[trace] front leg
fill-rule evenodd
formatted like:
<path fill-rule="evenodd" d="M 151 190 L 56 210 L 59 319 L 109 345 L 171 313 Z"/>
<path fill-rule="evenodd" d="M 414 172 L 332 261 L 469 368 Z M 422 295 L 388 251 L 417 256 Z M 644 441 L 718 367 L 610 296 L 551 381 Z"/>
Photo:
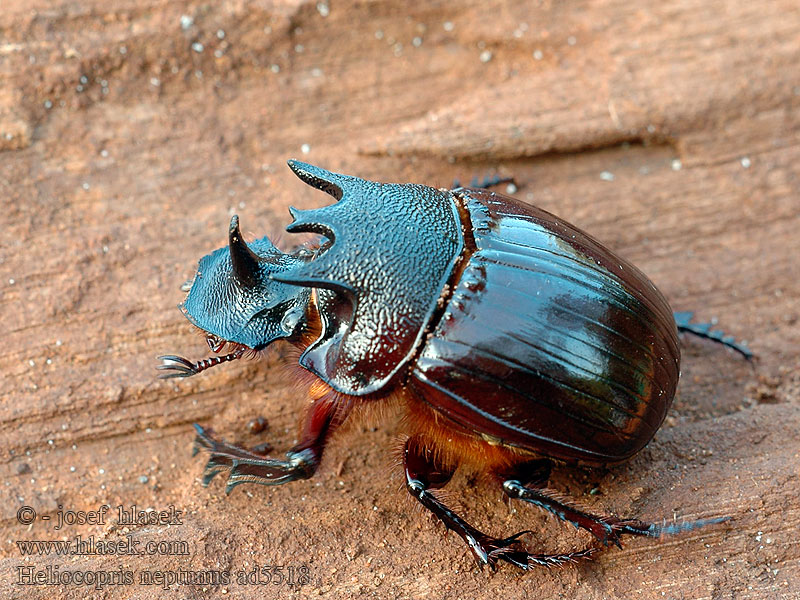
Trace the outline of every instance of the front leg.
<path fill-rule="evenodd" d="M 202 484 L 206 487 L 216 474 L 227 469 L 229 473 L 225 493 L 229 493 L 235 486 L 244 483 L 255 483 L 265 485 L 279 485 L 299 479 L 307 479 L 313 476 L 319 466 L 325 447 L 336 428 L 345 420 L 353 405 L 353 398 L 330 391 L 313 402 L 306 414 L 301 442 L 288 452 L 285 460 L 267 458 L 245 449 L 213 438 L 208 432 L 195 423 L 196 434 L 193 455 L 202 449 L 211 453 L 203 475 Z"/>

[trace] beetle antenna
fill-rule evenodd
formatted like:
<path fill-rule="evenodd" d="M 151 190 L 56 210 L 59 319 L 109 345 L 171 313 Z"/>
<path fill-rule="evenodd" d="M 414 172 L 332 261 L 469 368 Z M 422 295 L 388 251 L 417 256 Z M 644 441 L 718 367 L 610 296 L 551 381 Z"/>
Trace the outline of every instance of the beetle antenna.
<path fill-rule="evenodd" d="M 207 358 L 197 362 L 192 362 L 185 358 L 174 355 L 164 355 L 157 357 L 164 362 L 156 368 L 169 373 L 163 373 L 158 377 L 162 379 L 177 378 L 183 378 L 193 376 L 214 366 L 241 358 L 248 348 L 241 346 L 231 353 L 221 356 L 215 356 Z"/>

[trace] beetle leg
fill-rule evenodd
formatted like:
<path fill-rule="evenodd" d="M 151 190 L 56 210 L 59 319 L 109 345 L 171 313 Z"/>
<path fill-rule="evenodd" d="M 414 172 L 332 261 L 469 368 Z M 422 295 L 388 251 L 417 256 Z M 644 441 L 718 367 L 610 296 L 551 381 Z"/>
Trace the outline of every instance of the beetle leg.
<path fill-rule="evenodd" d="M 703 519 L 681 523 L 659 525 L 631 519 L 621 519 L 610 516 L 598 516 L 579 509 L 553 497 L 546 491 L 524 486 L 516 479 L 509 479 L 503 482 L 503 490 L 509 497 L 519 499 L 535 505 L 553 514 L 561 520 L 569 522 L 592 533 L 603 545 L 607 546 L 612 543 L 621 548 L 620 537 L 624 534 L 659 538 L 664 535 L 671 535 L 709 525 L 728 521 L 730 517 Z"/>
<path fill-rule="evenodd" d="M 713 329 L 714 323 L 690 323 L 693 316 L 693 312 L 685 311 L 683 312 L 675 312 L 674 316 L 678 330 L 682 332 L 685 332 L 714 341 L 730 348 L 738 352 L 748 360 L 752 359 L 754 355 L 747 347 L 745 343 L 737 342 L 733 336 L 726 335 L 723 331 Z"/>
<path fill-rule="evenodd" d="M 244 483 L 255 483 L 265 485 L 280 485 L 294 480 L 310 478 L 318 468 L 324 449 L 332 433 L 345 419 L 352 405 L 349 397 L 337 397 L 331 394 L 313 402 L 305 419 L 302 441 L 288 452 L 285 460 L 267 458 L 242 448 L 215 439 L 205 430 L 195 423 L 196 435 L 193 455 L 201 449 L 208 451 L 210 456 L 203 475 L 202 484 L 206 487 L 216 474 L 225 470 L 230 470 L 225 491 L 229 493 L 237 485 Z"/>
<path fill-rule="evenodd" d="M 502 479 L 516 479 L 528 486 L 540 489 L 547 486 L 553 467 L 553 463 L 550 459 L 544 458 L 527 461 L 514 467 L 512 471 L 506 472 Z"/>
<path fill-rule="evenodd" d="M 497 174 L 490 176 L 484 176 L 480 181 L 476 175 L 471 180 L 468 186 L 469 188 L 480 189 L 486 189 L 503 184 L 512 184 L 516 189 L 516 182 L 514 176 L 502 177 Z M 459 180 L 455 179 L 450 189 L 454 189 L 462 187 Z"/>
<path fill-rule="evenodd" d="M 452 478 L 455 468 L 446 468 L 435 459 L 430 449 L 424 446 L 420 436 L 415 436 L 407 440 L 404 451 L 404 465 L 407 488 L 410 494 L 442 521 L 447 529 L 455 531 L 467 544 L 480 567 L 487 565 L 494 569 L 498 558 L 526 570 L 535 565 L 551 567 L 588 557 L 595 550 L 589 549 L 578 552 L 559 554 L 532 554 L 519 547 L 519 538 L 530 531 L 523 531 L 506 538 L 493 538 L 475 528 L 437 499 L 429 490 L 443 487 Z"/>

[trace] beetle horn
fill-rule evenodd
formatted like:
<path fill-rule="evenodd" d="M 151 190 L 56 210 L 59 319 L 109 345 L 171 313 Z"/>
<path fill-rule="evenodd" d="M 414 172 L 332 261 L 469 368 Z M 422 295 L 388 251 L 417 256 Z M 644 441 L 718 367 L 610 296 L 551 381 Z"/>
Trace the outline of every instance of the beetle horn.
<path fill-rule="evenodd" d="M 360 209 L 354 210 L 353 198 L 367 198 L 380 195 L 373 188 L 382 185 L 356 177 L 334 173 L 322 168 L 295 160 L 289 160 L 288 165 L 303 182 L 332 196 L 338 201 L 334 204 L 315 209 L 301 210 L 289 208 L 293 221 L 286 229 L 289 233 L 300 232 L 316 233 L 325 236 L 332 242 L 354 227 L 349 225 L 358 214 Z M 348 244 L 343 238 L 314 260 L 288 272 L 272 274 L 271 278 L 285 283 L 333 289 L 341 291 L 354 291 L 346 273 L 341 272 L 342 263 L 347 262 Z"/>
<path fill-rule="evenodd" d="M 333 242 L 336 237 L 338 220 L 336 217 L 336 205 L 316 209 L 300 210 L 293 207 L 289 207 L 289 211 L 294 221 L 286 228 L 288 232 L 300 232 L 315 233 L 326 237 Z"/>
<path fill-rule="evenodd" d="M 345 192 L 347 187 L 355 180 L 361 180 L 355 177 L 334 173 L 320 167 L 292 159 L 288 161 L 288 166 L 303 182 L 332 196 L 337 200 L 341 199 Z"/>
<path fill-rule="evenodd" d="M 301 210 L 292 207 L 288 208 L 294 220 L 286 229 L 289 233 L 296 232 L 315 233 L 327 237 L 332 243 L 337 236 L 342 223 L 346 223 L 352 208 L 349 204 L 347 196 L 357 195 L 359 191 L 363 191 L 364 186 L 371 183 L 360 178 L 331 172 L 320 167 L 292 159 L 288 161 L 288 166 L 303 182 L 332 196 L 337 200 L 336 204 L 322 207 L 317 209 Z M 311 268 L 305 268 L 309 275 L 311 271 L 323 272 L 321 263 Z"/>
<path fill-rule="evenodd" d="M 303 182 L 332 196 L 338 201 L 336 204 L 309 210 L 299 210 L 293 207 L 288 208 L 294 220 L 287 228 L 287 232 L 308 232 L 323 235 L 333 241 L 342 223 L 346 223 L 352 219 L 353 209 L 353 202 L 348 202 L 348 199 L 367 197 L 371 194 L 380 194 L 375 188 L 386 187 L 380 184 L 352 176 L 334 173 L 320 167 L 292 159 L 288 161 L 288 166 Z"/>
<path fill-rule="evenodd" d="M 259 271 L 259 258 L 244 241 L 240 232 L 238 215 L 234 215 L 231 220 L 229 230 L 229 247 L 234 276 L 243 284 L 248 287 L 254 287 L 257 283 L 257 275 Z"/>

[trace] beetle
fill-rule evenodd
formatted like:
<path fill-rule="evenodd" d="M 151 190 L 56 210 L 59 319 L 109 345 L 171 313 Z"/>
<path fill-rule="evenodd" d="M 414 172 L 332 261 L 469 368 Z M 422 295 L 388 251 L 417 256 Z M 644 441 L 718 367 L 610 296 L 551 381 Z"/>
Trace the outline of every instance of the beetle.
<path fill-rule="evenodd" d="M 531 503 L 589 532 L 604 545 L 620 545 L 622 535 L 658 537 L 726 521 L 725 517 L 662 525 L 592 513 L 544 489 L 552 461 L 600 466 L 629 459 L 648 443 L 662 423 L 676 391 L 680 368 L 679 329 L 714 339 L 750 357 L 749 349 L 706 324 L 690 323 L 691 313 L 674 313 L 655 285 L 637 268 L 576 227 L 547 212 L 484 188 L 438 189 L 422 185 L 373 182 L 292 160 L 288 165 L 302 181 L 333 196 L 335 204 L 312 210 L 289 209 L 293 219 L 286 231 L 319 234 L 322 244 L 282 253 L 266 236 L 246 244 L 235 215 L 229 224 L 228 245 L 202 258 L 180 311 L 205 334 L 213 356 L 196 363 L 176 355 L 161 356 L 162 377 L 187 377 L 284 340 L 302 350 L 298 364 L 315 375 L 299 443 L 280 461 L 222 441 L 197 424 L 195 449 L 210 453 L 202 482 L 206 486 L 218 472 L 228 471 L 227 492 L 241 483 L 276 485 L 313 476 L 332 435 L 357 406 L 393 401 L 405 409 L 403 461 L 407 492 L 465 541 L 479 565 L 494 567 L 499 559 L 526 570 L 534 565 L 556 565 L 590 556 L 596 548 L 560 554 L 532 554 L 518 540 L 523 533 L 495 538 L 470 525 L 431 492 L 446 485 L 461 464 L 490 474 L 508 497 Z"/>

